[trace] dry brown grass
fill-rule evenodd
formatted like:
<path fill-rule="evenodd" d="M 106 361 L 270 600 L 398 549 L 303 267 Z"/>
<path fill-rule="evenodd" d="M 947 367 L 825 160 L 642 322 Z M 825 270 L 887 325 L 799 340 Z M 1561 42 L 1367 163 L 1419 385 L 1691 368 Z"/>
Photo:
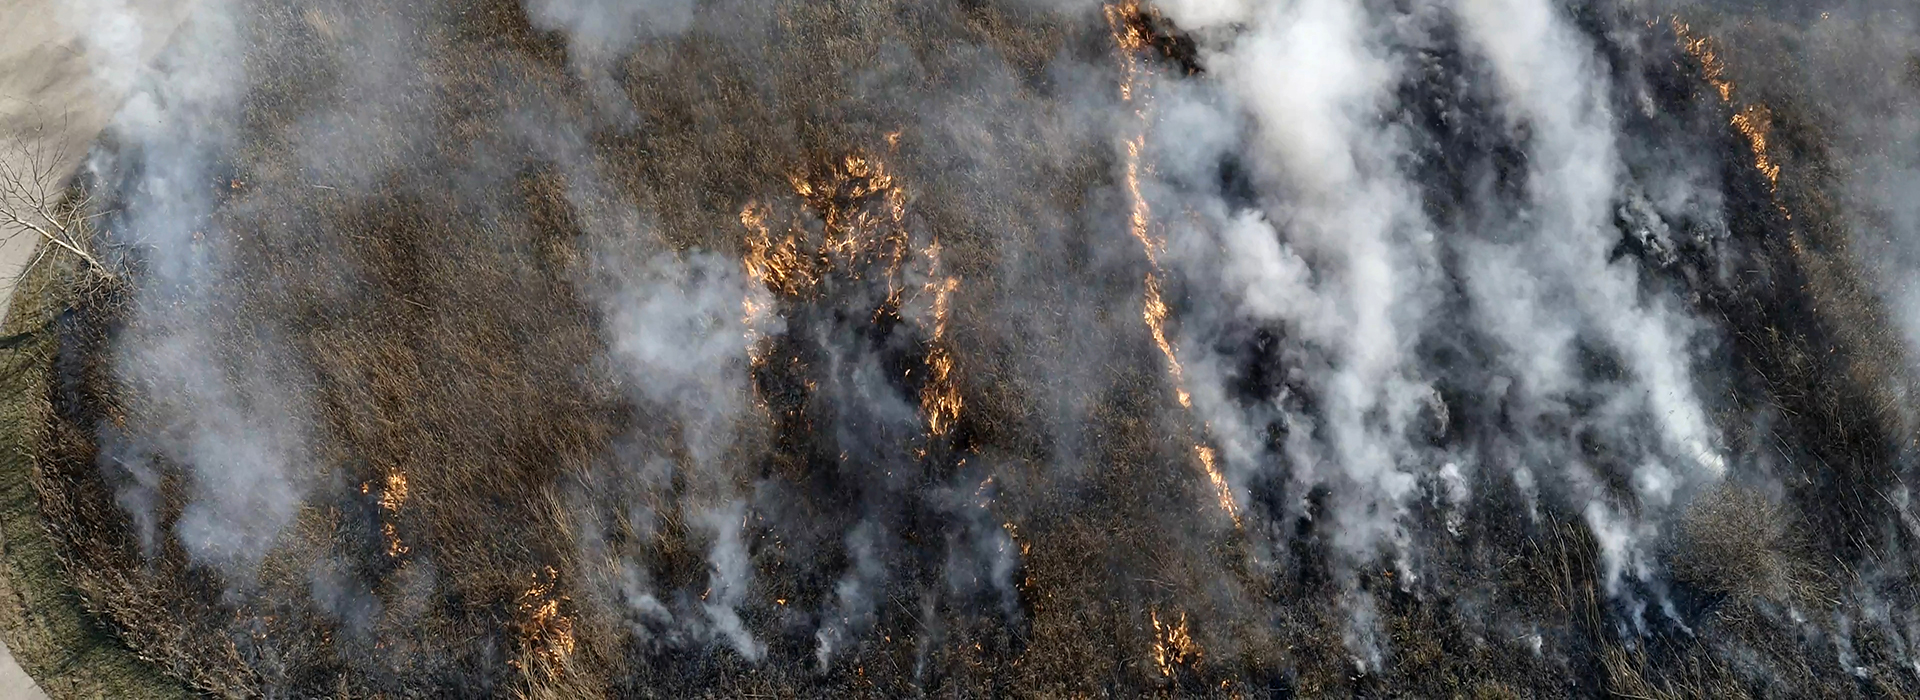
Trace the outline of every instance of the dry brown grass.
<path fill-rule="evenodd" d="M 1675 574 L 1708 590 L 1751 600 L 1764 600 L 1778 605 L 1825 606 L 1835 590 L 1824 571 L 1814 564 L 1813 551 L 1803 535 L 1806 526 L 1789 505 L 1771 500 L 1756 490 L 1734 484 L 1725 484 L 1691 502 L 1681 520 L 1674 564 Z"/>
<path fill-rule="evenodd" d="M 696 688 L 739 663 L 697 655 L 683 666 L 656 663 L 605 606 L 586 607 L 593 562 L 579 562 L 577 491 L 603 482 L 618 440 L 681 459 L 674 426 L 641 413 L 606 369 L 597 308 L 580 291 L 595 288 L 591 258 L 630 244 L 605 226 L 636 204 L 656 213 L 667 248 L 738 251 L 743 234 L 734 215 L 747 200 L 787 189 L 786 177 L 800 165 L 877 145 L 912 112 L 848 98 L 848 67 L 891 41 L 925 45 L 913 11 L 890 14 L 862 5 L 781 4 L 782 38 L 766 47 L 783 70 L 768 75 L 696 40 L 632 58 L 627 86 L 651 128 L 644 142 L 616 132 L 585 134 L 584 152 L 528 155 L 513 118 L 527 109 L 582 116 L 593 109 L 553 36 L 532 32 L 511 0 L 484 4 L 420 37 L 430 50 L 419 68 L 427 90 L 450 100 L 406 105 L 435 126 L 424 142 L 374 129 L 369 159 L 404 150 L 417 164 L 358 189 L 316 190 L 300 170 L 299 143 L 284 130 L 303 110 L 332 99 L 324 66 L 326 31 L 309 34 L 320 45 L 278 45 L 263 65 L 290 61 L 305 74 L 275 73 L 248 98 L 250 134 L 215 225 L 223 231 L 276 231 L 230 238 L 239 279 L 273 281 L 239 291 L 204 330 L 224 353 L 281 356 L 268 370 L 310 401 L 317 422 L 308 502 L 241 596 L 169 540 L 155 560 L 145 559 L 99 468 L 98 431 L 161 410 L 134 387 L 117 386 L 107 362 L 109 343 L 149 331 L 122 289 L 99 290 L 62 329 L 48 453 L 37 483 L 78 586 L 146 657 L 211 694 L 246 696 L 274 688 L 358 696 L 432 689 L 466 695 L 672 692 Z M 698 590 L 706 576 L 704 543 L 671 493 L 660 505 L 660 536 L 624 552 L 643 558 L 664 590 Z M 981 269 L 984 224 L 1004 225 L 1016 211 L 982 212 L 916 178 L 916 215 L 950 224 L 945 242 L 965 275 Z M 764 467 L 802 490 L 830 487 L 813 434 L 802 432 L 777 445 L 744 439 L 727 459 Z M 886 675 L 806 681 L 883 694 L 903 690 L 915 650 L 899 635 L 851 664 L 892 664 Z M 364 583 L 379 606 L 343 617 L 309 594 L 316 570 Z M 300 23 L 332 26 L 364 11 L 316 8 L 302 13 L 264 12 L 265 30 L 297 37 Z M 189 498 L 186 470 L 161 463 L 159 529 L 168 531 Z M 482 167 L 483 184 L 455 180 L 475 156 L 522 160 L 508 175 Z M 974 635 L 1007 653 L 1007 630 L 961 621 L 960 639 Z M 780 563 L 786 555 L 769 545 L 763 566 L 811 571 L 828 563 Z M 270 349 L 252 319 L 285 320 Z M 910 173 L 927 166 L 906 155 L 895 165 Z M 764 602 L 745 614 L 765 620 L 776 612 Z M 971 20 L 998 27 L 1006 21 L 982 11 Z M 578 177 L 597 170 L 605 191 Z M 958 323 L 980 312 L 963 302 Z"/>
<path fill-rule="evenodd" d="M 1356 673 L 1344 640 L 1350 624 L 1328 568 L 1328 519 L 1257 523 L 1267 533 L 1193 517 L 1211 498 L 1174 434 L 1187 416 L 1170 408 L 1163 371 L 1133 307 L 1084 309 L 1083 302 L 1138 296 L 1093 260 L 1100 242 L 1078 216 L 1112 165 L 1098 155 L 1112 144 L 1056 145 L 1052 133 L 998 133 L 1000 111 L 1032 116 L 1042 129 L 1050 90 L 1049 59 L 1102 43 L 995 3 L 773 2 L 776 30 L 750 60 L 712 41 L 644 46 L 619 69 L 645 131 L 595 125 L 595 92 L 568 66 L 562 38 L 531 31 L 517 0 L 487 0 L 424 30 L 413 100 L 392 109 L 429 125 L 423 135 L 371 124 L 342 170 L 373 173 L 364 183 L 310 183 L 294 124 L 346 100 L 324 58 L 341 27 L 405 4 L 260 8 L 266 28 L 286 38 L 253 66 L 265 77 L 248 97 L 245 146 L 233 155 L 216 229 L 253 234 L 230 240 L 242 293 L 208 323 L 223 352 L 283 358 L 268 369 L 311 402 L 316 424 L 308 501 L 241 593 L 172 544 L 144 558 L 100 468 L 99 430 L 157 410 L 136 388 L 118 386 L 107 360 L 110 343 L 150 329 L 131 311 L 126 289 L 89 289 L 60 329 L 45 388 L 47 449 L 33 483 L 76 589 L 144 657 L 205 692 L 240 697 L 278 688 L 299 696 L 521 696 L 526 697 L 1336 695 L 1513 697 L 1591 690 L 1595 681 L 1640 697 L 1737 691 L 1725 671 L 1693 652 L 1651 658 L 1611 646 L 1617 632 L 1597 583 L 1596 545 L 1576 520 L 1550 510 L 1530 524 L 1511 498 L 1472 516 L 1466 544 L 1432 543 L 1435 584 L 1405 586 L 1383 568 L 1355 575 L 1378 602 L 1390 671 Z M 664 454 L 682 472 L 693 468 L 677 426 L 636 401 L 607 362 L 595 291 L 605 256 L 703 249 L 739 256 L 747 246 L 738 214 L 748 202 L 778 200 L 797 221 L 823 207 L 794 196 L 787 178 L 851 153 L 885 153 L 908 196 L 911 226 L 937 232 L 959 280 L 950 334 L 964 411 L 950 439 L 914 435 L 910 490 L 863 495 L 861 479 L 843 476 L 827 348 L 798 333 L 770 351 L 787 362 L 753 376 L 779 418 L 743 427 L 724 459 L 743 467 L 724 477 L 793 495 L 780 523 L 751 522 L 753 565 L 766 594 L 741 608 L 781 662 L 752 667 L 729 653 L 646 641 L 622 608 L 618 561 L 590 556 L 584 531 L 605 528 L 600 554 L 643 562 L 660 590 L 694 601 L 709 576 L 695 502 L 738 484 L 668 479 L 665 487 L 632 484 L 622 454 Z M 1821 390 L 1818 378 L 1839 372 L 1819 351 L 1820 330 L 1763 325 L 1797 316 L 1799 288 L 1727 312 L 1749 333 L 1750 364 L 1781 380 L 1757 392 L 1787 410 L 1811 416 L 1803 425 L 1824 457 L 1869 455 L 1881 424 L 1852 422 L 1879 404 L 1854 384 Z M 1733 489 L 1709 496 L 1689 513 L 1684 570 L 1704 586 L 1734 595 L 1803 599 L 1817 590 L 1780 508 Z M 863 507 L 897 508 L 900 536 L 923 554 L 891 562 L 901 583 L 888 590 L 867 641 L 823 674 L 812 670 L 808 614 L 830 604 L 842 540 Z M 946 597 L 937 550 L 964 523 L 923 494 L 991 474 L 999 485 L 985 528 L 1005 527 L 1022 553 L 1011 615 L 997 597 Z M 783 312 L 895 321 L 900 311 L 864 297 L 856 274 L 834 278 L 836 293 L 782 300 Z M 863 92 L 861 66 L 885 50 L 911 54 L 923 75 L 891 76 L 886 100 Z M 552 152 L 525 131 L 526 113 L 580 126 L 576 148 Z M 1511 639 L 1513 629 L 1463 617 L 1463 609 L 1536 623 L 1548 651 L 1539 657 Z M 182 465 L 162 465 L 162 530 L 177 518 L 189 494 Z M 954 43 L 997 56 L 1012 87 L 970 90 L 974 59 Z M 315 572 L 365 586 L 365 606 L 315 600 Z M 916 369 L 926 338 L 904 330 L 885 360 Z M 654 508 L 658 526 L 647 533 L 621 523 L 637 502 Z M 655 219 L 637 236 L 616 226 L 638 209 Z M 964 156 L 990 142 L 1003 158 L 976 164 Z M 1112 355 L 1051 373 L 1096 348 Z M 1783 243 L 1766 262 L 1797 265 Z M 255 320 L 282 323 L 268 344 Z M 1288 549 L 1254 552 L 1257 536 Z"/>
<path fill-rule="evenodd" d="M 68 571 L 61 565 L 63 546 L 49 534 L 36 488 L 36 457 L 41 454 L 49 410 L 47 381 L 56 341 L 48 326 L 57 322 L 75 287 L 86 282 L 88 274 L 77 260 L 54 258 L 26 271 L 14 292 L 0 335 L 24 340 L 0 351 L 0 543 L 0 631 L 14 657 L 52 698 L 175 698 L 189 695 L 181 685 L 139 659 L 71 586 Z"/>
<path fill-rule="evenodd" d="M 1690 700 L 1704 698 L 1725 698 L 1754 697 L 1745 685 L 1730 675 L 1722 665 L 1698 655 L 1690 656 L 1675 669 L 1664 669 L 1661 675 L 1655 675 L 1644 652 L 1610 645 L 1603 653 L 1603 661 L 1607 674 L 1609 695 L 1632 700 Z"/>

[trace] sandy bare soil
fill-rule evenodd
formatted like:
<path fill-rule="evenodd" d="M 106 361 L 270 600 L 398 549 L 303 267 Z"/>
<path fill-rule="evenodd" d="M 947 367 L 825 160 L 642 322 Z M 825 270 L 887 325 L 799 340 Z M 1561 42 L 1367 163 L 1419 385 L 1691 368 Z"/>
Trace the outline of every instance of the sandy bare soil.
<path fill-rule="evenodd" d="M 0 0 L 0 27 L 10 28 L 0 35 L 0 157 L 17 166 L 23 146 L 61 154 L 56 171 L 67 177 L 79 166 L 90 144 L 105 126 L 125 96 L 123 88 L 108 86 L 95 79 L 93 67 L 109 49 L 122 55 L 150 61 L 184 18 L 193 0 Z M 9 298 L 20 268 L 30 260 L 39 241 L 23 234 L 0 241 L 0 309 Z M 108 39 L 97 39 L 92 47 L 76 26 L 110 26 L 117 21 L 123 26 Z"/>
<path fill-rule="evenodd" d="M 0 154 L 8 166 L 18 166 L 23 148 L 39 147 L 62 156 L 53 169 L 59 179 L 69 178 L 84 158 L 88 144 L 99 134 L 126 95 L 94 78 L 94 58 L 87 52 L 110 48 L 143 61 L 152 58 L 182 21 L 192 3 L 187 0 L 0 0 L 0 41 Z M 32 259 L 40 241 L 30 235 L 16 235 L 0 240 L 0 314 L 4 314 L 21 270 Z M 0 648 L 0 700 L 46 697 L 4 648 Z M 121 18 L 123 30 L 112 43 L 102 41 L 92 47 L 74 25 L 104 25 L 114 18 Z"/>

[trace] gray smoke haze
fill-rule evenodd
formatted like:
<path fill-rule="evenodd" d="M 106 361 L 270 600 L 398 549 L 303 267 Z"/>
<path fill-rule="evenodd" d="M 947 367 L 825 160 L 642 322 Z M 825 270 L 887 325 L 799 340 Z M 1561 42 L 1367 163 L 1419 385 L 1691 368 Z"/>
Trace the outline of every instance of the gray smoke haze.
<path fill-rule="evenodd" d="M 1817 120 L 1828 132 L 1813 153 L 1776 147 L 1771 151 L 1785 172 L 1778 197 L 1786 201 L 1813 182 L 1842 201 L 1833 214 L 1845 219 L 1845 257 L 1858 267 L 1860 285 L 1876 307 L 1860 316 L 1886 322 L 1886 327 L 1846 329 L 1868 337 L 1854 342 L 1877 347 L 1868 360 L 1884 378 L 1879 387 L 1892 404 L 1881 407 L 1878 416 L 1909 435 L 1916 424 L 1912 405 L 1920 307 L 1911 279 L 1920 267 L 1920 119 L 1920 15 L 1909 2 L 1817 3 L 1764 23 L 1746 22 L 1730 7 L 1724 16 L 1706 12 L 1708 30 L 1724 32 L 1735 101 L 1763 104 L 1805 104 L 1812 115 L 1772 113 L 1776 129 L 1793 118 Z M 1892 645 L 1892 655 L 1911 665 L 1920 632 L 1913 603 L 1897 592 L 1913 574 L 1914 525 L 1904 468 L 1899 483 L 1887 485 L 1883 498 L 1897 511 L 1879 526 L 1890 541 L 1883 556 L 1852 566 L 1858 576 L 1846 594 L 1861 602 L 1858 608 L 1834 610 L 1830 620 L 1810 619 L 1800 627 L 1829 635 L 1835 663 L 1857 675 L 1869 675 L 1864 658 L 1875 643 Z M 1793 62 L 1767 71 L 1742 64 L 1748 57 L 1767 51 L 1789 53 Z M 1911 441 L 1899 446 L 1901 465 L 1911 464 Z"/>
<path fill-rule="evenodd" d="M 1900 2 L 1863 2 L 1833 8 L 1799 26 L 1776 28 L 1778 32 L 1804 31 L 1795 68 L 1812 101 L 1823 106 L 1822 116 L 1831 120 L 1837 132 L 1830 142 L 1848 202 L 1843 210 L 1850 221 L 1855 255 L 1873 274 L 1875 287 L 1888 306 L 1888 313 L 1903 332 L 1906 348 L 1920 338 L 1920 302 L 1909 279 L 1920 263 L 1920 165 L 1920 119 L 1915 110 L 1920 85 L 1920 12 Z M 1777 77 L 1760 75 L 1749 89 L 1754 99 L 1768 99 L 1788 90 Z M 1756 44 L 1778 38 L 1761 35 L 1750 39 Z M 1917 362 L 1910 350 L 1905 362 Z"/>

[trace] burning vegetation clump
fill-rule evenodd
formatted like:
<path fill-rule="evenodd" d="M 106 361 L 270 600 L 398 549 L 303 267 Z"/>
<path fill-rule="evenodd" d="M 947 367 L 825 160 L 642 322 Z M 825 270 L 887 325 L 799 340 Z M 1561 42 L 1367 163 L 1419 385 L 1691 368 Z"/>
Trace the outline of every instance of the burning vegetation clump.
<path fill-rule="evenodd" d="M 758 309 L 751 293 L 743 303 L 749 328 L 774 315 L 787 324 L 829 318 L 851 322 L 843 331 L 885 353 L 891 381 L 903 395 L 916 396 L 930 440 L 952 432 L 962 407 L 947 328 L 958 278 L 944 273 L 938 237 L 923 232 L 918 242 L 909 225 L 907 191 L 880 159 L 857 153 L 829 159 L 813 170 L 790 176 L 794 202 L 784 209 L 752 201 L 738 217 L 746 232 L 743 266 L 748 277 L 771 294 L 773 309 Z M 770 402 L 777 423 L 793 418 L 798 426 L 810 423 L 806 394 L 819 389 L 819 380 L 808 373 L 833 349 L 810 347 L 788 335 L 763 339 L 764 331 L 751 330 L 749 351 L 758 394 Z M 901 343 L 923 351 L 902 352 Z M 786 224 L 775 233 L 782 214 Z"/>
<path fill-rule="evenodd" d="M 315 3 L 294 13 L 262 0 L 230 0 L 188 29 L 99 147 L 74 191 L 98 242 L 85 257 L 52 255 L 30 273 L 59 282 L 39 359 L 34 490 L 72 587 L 131 652 L 199 692 L 228 697 L 1393 697 L 1914 695 L 1915 666 L 1910 388 L 1898 317 L 1851 252 L 1843 150 L 1791 75 L 1767 73 L 1770 25 L 1664 14 L 1631 2 L 1295 3 L 715 0 Z"/>

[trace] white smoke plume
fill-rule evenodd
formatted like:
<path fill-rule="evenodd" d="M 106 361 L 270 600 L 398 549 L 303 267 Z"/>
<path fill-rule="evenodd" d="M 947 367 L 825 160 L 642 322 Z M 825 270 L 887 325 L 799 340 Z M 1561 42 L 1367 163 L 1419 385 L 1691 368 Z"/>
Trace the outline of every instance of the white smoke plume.
<path fill-rule="evenodd" d="M 745 409 L 750 390 L 746 379 L 748 330 L 742 302 L 757 296 L 767 304 L 765 289 L 751 290 L 737 264 L 712 254 L 696 253 L 684 258 L 664 254 L 627 270 L 620 289 L 608 301 L 610 352 L 641 398 L 681 419 L 684 445 L 698 468 L 715 470 L 710 479 L 720 478 L 720 456 L 733 441 L 732 424 Z"/>
<path fill-rule="evenodd" d="M 757 640 L 739 616 L 737 609 L 752 591 L 752 566 L 742 537 L 743 521 L 746 516 L 744 504 L 736 503 L 729 507 L 708 511 L 700 516 L 700 523 L 708 532 L 713 541 L 709 550 L 708 563 L 710 567 L 709 591 L 703 607 L 713 628 L 743 657 L 752 662 L 760 661 L 766 653 L 765 645 Z"/>
<path fill-rule="evenodd" d="M 231 144 L 229 131 L 246 78 L 240 60 L 244 25 L 221 3 L 208 3 L 175 40 L 175 48 L 151 71 L 140 67 L 140 18 L 122 3 L 94 7 L 89 19 L 102 27 L 96 73 L 103 84 L 130 87 L 130 95 L 108 128 L 121 147 L 113 154 L 99 153 L 89 167 L 104 178 L 115 168 L 130 167 L 135 174 L 119 231 L 149 270 L 125 341 L 119 344 L 114 364 L 121 380 L 152 407 L 142 423 L 123 428 L 141 442 L 117 441 L 126 451 L 107 455 L 102 468 L 151 475 L 155 459 L 187 473 L 189 497 L 173 531 L 196 562 L 215 565 L 234 578 L 244 581 L 299 510 L 308 465 L 306 415 L 301 394 L 286 384 L 298 377 L 283 365 L 270 323 L 262 322 L 243 337 L 220 332 L 239 310 L 225 274 L 228 238 L 250 232 L 222 230 L 214 220 L 215 153 Z M 121 497 L 136 522 L 152 528 L 155 497 Z M 243 349 L 237 358 L 221 359 L 235 346 Z"/>
<path fill-rule="evenodd" d="M 1304 496 L 1313 485 L 1330 486 L 1336 543 L 1352 566 L 1388 553 L 1412 581 L 1408 509 L 1422 482 L 1464 502 L 1467 472 L 1486 467 L 1422 445 L 1414 432 L 1449 420 L 1431 379 L 1453 370 L 1426 366 L 1416 351 L 1425 334 L 1458 321 L 1434 319 L 1447 275 L 1442 258 L 1457 258 L 1473 320 L 1499 344 L 1500 377 L 1486 391 L 1530 420 L 1568 414 L 1568 402 L 1597 391 L 1605 408 L 1583 420 L 1615 442 L 1646 452 L 1633 464 L 1632 494 L 1610 494 L 1575 445 L 1541 434 L 1532 456 L 1510 466 L 1516 487 L 1529 494 L 1543 485 L 1581 510 L 1602 547 L 1607 591 L 1621 596 L 1620 577 L 1649 581 L 1664 513 L 1729 469 L 1693 379 L 1695 326 L 1682 301 L 1648 292 L 1632 260 L 1615 260 L 1614 212 L 1627 209 L 1606 69 L 1594 47 L 1553 2 L 1478 0 L 1418 5 L 1405 14 L 1360 3 L 1303 1 L 1264 4 L 1182 1 L 1159 4 L 1168 17 L 1201 37 L 1200 59 L 1220 97 L 1177 86 L 1156 92 L 1161 134 L 1149 146 L 1155 173 L 1177 185 L 1202 163 L 1235 149 L 1250 155 L 1255 202 L 1240 211 L 1207 193 L 1162 202 L 1167 209 L 1207 216 L 1205 225 L 1169 224 L 1171 249 L 1181 254 L 1191 279 L 1219 280 L 1229 315 L 1201 304 L 1185 317 L 1181 344 L 1195 403 L 1239 488 L 1273 465 L 1260 456 L 1253 428 L 1284 416 L 1284 463 Z M 1418 191 L 1402 168 L 1420 160 L 1422 134 L 1407 130 L 1394 114 L 1413 48 L 1451 24 L 1493 78 L 1505 127 L 1525 154 L 1525 198 L 1512 220 L 1467 221 L 1461 228 L 1443 230 L 1427 219 Z M 1229 398 L 1237 360 L 1204 353 L 1214 333 L 1244 323 L 1280 325 L 1290 358 L 1310 358 L 1297 378 L 1316 400 L 1310 412 L 1285 408 L 1289 389 L 1272 404 L 1247 406 Z M 1586 359 L 1597 348 L 1625 369 L 1619 380 L 1593 382 Z M 1348 637 L 1365 663 L 1378 662 L 1368 631 Z M 1365 628 L 1371 603 L 1353 602 L 1356 625 Z M 1664 230 L 1657 213 L 1640 215 L 1649 231 Z M 1639 439 L 1637 426 L 1651 426 L 1657 439 Z"/>
<path fill-rule="evenodd" d="M 638 45 L 648 41 L 674 37 L 694 28 L 703 3 L 691 0 L 527 0 L 524 5 L 534 26 L 539 29 L 559 32 L 566 37 L 570 62 L 577 74 L 587 81 L 602 112 L 631 126 L 634 120 L 634 110 L 617 82 L 621 62 Z M 713 3 L 706 3 L 708 12 L 713 10 Z"/>
<path fill-rule="evenodd" d="M 147 72 L 147 59 L 153 55 L 156 43 L 166 37 L 151 36 L 148 28 L 154 24 L 135 7 L 123 0 L 74 0 L 60 4 L 61 22 L 78 32 L 83 42 L 93 77 L 103 84 L 102 92 L 107 95 L 127 95 L 135 90 Z"/>
<path fill-rule="evenodd" d="M 1348 3 L 1308 2 L 1269 8 L 1253 19 L 1252 29 L 1219 64 L 1220 80 L 1242 95 L 1255 121 L 1255 145 L 1272 154 L 1278 189 L 1276 219 L 1289 250 L 1312 262 L 1318 293 L 1301 301 L 1304 313 L 1254 319 L 1282 321 L 1304 341 L 1327 351 L 1330 375 L 1315 381 L 1323 395 L 1328 458 L 1355 491 L 1342 490 L 1341 514 L 1396 511 L 1413 487 L 1404 435 L 1408 421 L 1428 388 L 1407 363 L 1424 311 L 1421 306 L 1431 269 L 1431 233 L 1427 232 L 1389 150 L 1399 137 L 1380 122 L 1385 93 L 1394 76 L 1392 66 L 1371 47 L 1369 20 L 1362 8 Z M 1375 543 L 1395 537 L 1390 516 L 1342 523 L 1342 547 L 1365 557 Z M 1283 261 L 1271 279 L 1248 288 L 1287 289 L 1288 280 L 1301 278 L 1297 268 Z M 1265 237 L 1263 227 L 1245 219 L 1242 231 Z M 1296 463 L 1311 470 L 1315 454 L 1295 454 Z"/>
<path fill-rule="evenodd" d="M 1302 495 L 1318 485 L 1333 486 L 1332 531 L 1349 567 L 1371 561 L 1385 551 L 1401 562 L 1410 543 L 1401 519 L 1420 475 L 1439 466 L 1424 464 L 1408 439 L 1409 427 L 1433 391 L 1412 361 L 1435 275 L 1434 238 L 1396 161 L 1403 138 L 1386 120 L 1397 67 L 1377 44 L 1375 20 L 1365 7 L 1353 3 L 1304 1 L 1251 7 L 1235 3 L 1174 3 L 1164 9 L 1184 26 L 1232 25 L 1235 32 L 1201 56 L 1214 81 L 1248 116 L 1244 145 L 1259 192 L 1253 207 L 1236 211 L 1217 201 L 1199 205 L 1215 215 L 1206 232 L 1175 226 L 1171 245 L 1186 252 L 1190 276 L 1199 280 L 1217 275 L 1233 314 L 1215 323 L 1279 324 L 1287 345 L 1311 359 L 1305 385 L 1320 398 L 1320 410 L 1311 416 L 1289 410 L 1277 402 L 1244 412 L 1225 392 L 1233 361 L 1188 350 L 1196 409 L 1223 450 L 1234 483 L 1243 484 L 1262 469 L 1252 428 L 1280 413 L 1292 430 L 1283 454 Z M 1377 666 L 1372 606 L 1358 591 L 1348 607 L 1356 630 L 1348 638 L 1364 666 Z M 1205 347 L 1207 334 L 1189 328 L 1182 344 Z M 1190 111 L 1170 113 L 1170 127 L 1192 118 Z"/>
<path fill-rule="evenodd" d="M 1456 6 L 1466 33 L 1490 63 L 1508 101 L 1508 120 L 1528 135 L 1530 205 L 1511 242 L 1488 249 L 1498 262 L 1477 266 L 1470 278 L 1480 307 L 1492 310 L 1490 332 L 1508 345 L 1521 379 L 1520 389 L 1548 402 L 1571 387 L 1574 337 L 1586 333 L 1597 335 L 1623 362 L 1632 380 L 1613 401 L 1623 402 L 1622 410 L 1645 414 L 1659 432 L 1664 454 L 1639 466 L 1635 479 L 1649 502 L 1660 507 L 1672 502 L 1682 477 L 1699 484 L 1721 479 L 1727 468 L 1691 380 L 1690 322 L 1661 298 L 1642 299 L 1636 267 L 1608 262 L 1616 238 L 1610 221 L 1621 179 L 1605 76 L 1588 41 L 1576 35 L 1550 3 L 1525 0 L 1473 0 Z M 1589 520 L 1599 534 L 1607 561 L 1609 591 L 1642 543 L 1598 514 L 1610 509 L 1599 503 L 1588 506 Z"/>
<path fill-rule="evenodd" d="M 816 633 L 816 660 L 820 670 L 825 672 L 836 651 L 873 624 L 876 604 L 875 587 L 884 586 L 886 567 L 877 550 L 876 526 L 869 522 L 862 522 L 846 537 L 846 548 L 853 564 L 835 585 L 835 606 L 826 614 L 827 620 Z"/>

